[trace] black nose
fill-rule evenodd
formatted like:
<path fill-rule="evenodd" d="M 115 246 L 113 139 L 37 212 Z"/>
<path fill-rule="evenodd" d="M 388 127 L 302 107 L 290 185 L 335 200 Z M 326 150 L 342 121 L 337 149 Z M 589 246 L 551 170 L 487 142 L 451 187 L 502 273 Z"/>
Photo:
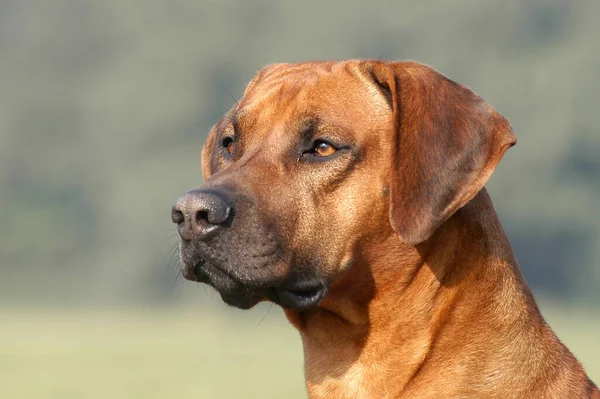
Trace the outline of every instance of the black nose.
<path fill-rule="evenodd" d="M 206 240 L 221 227 L 228 223 L 233 215 L 233 208 L 224 197 L 214 192 L 198 190 L 192 190 L 187 192 L 178 199 L 176 201 L 172 208 L 172 221 L 178 225 L 177 229 L 181 239 L 188 240 L 196 239 L 201 240 Z"/>

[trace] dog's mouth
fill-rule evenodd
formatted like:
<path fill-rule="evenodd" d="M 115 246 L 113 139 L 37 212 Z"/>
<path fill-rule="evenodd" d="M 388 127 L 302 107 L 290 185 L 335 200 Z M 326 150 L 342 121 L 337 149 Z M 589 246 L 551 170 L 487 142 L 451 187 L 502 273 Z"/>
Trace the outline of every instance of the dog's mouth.
<path fill-rule="evenodd" d="M 261 301 L 268 300 L 278 304 L 284 308 L 296 310 L 304 310 L 317 306 L 325 297 L 328 288 L 326 284 L 316 279 L 310 279 L 300 280 L 296 277 L 289 280 L 285 283 L 272 286 L 266 282 L 252 286 L 241 282 L 217 265 L 203 257 L 199 257 L 194 264 L 182 264 L 182 276 L 189 280 L 207 284 L 216 289 L 225 303 L 243 309 L 249 309 Z"/>
<path fill-rule="evenodd" d="M 317 306 L 323 299 L 327 291 L 327 286 L 317 286 L 317 287 L 305 289 L 296 289 L 274 288 L 276 298 L 275 302 L 285 308 L 300 310 L 311 308 Z"/>

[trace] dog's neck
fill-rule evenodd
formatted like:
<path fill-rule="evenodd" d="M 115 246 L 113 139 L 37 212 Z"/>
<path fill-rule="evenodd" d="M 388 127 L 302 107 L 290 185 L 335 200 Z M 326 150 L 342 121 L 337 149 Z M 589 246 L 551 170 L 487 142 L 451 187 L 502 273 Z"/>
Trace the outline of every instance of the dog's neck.
<path fill-rule="evenodd" d="M 532 296 L 523 281 L 507 240 L 485 189 L 450 219 L 426 242 L 415 247 L 404 244 L 392 233 L 363 252 L 372 256 L 360 260 L 333 284 L 326 298 L 318 308 L 304 312 L 286 311 L 289 320 L 300 332 L 304 346 L 307 387 L 311 398 L 414 397 L 456 397 L 469 396 L 469 392 L 461 391 L 462 387 L 477 387 L 487 397 L 502 396 L 502 372 L 493 368 L 497 359 L 509 357 L 514 358 L 515 373 L 506 370 L 506 376 L 526 376 L 527 372 L 520 369 L 527 360 L 522 353 L 547 359 L 538 342 L 562 352 L 566 350 L 558 341 L 540 316 Z M 454 359 L 444 358 L 444 353 L 453 353 Z M 485 337 L 497 337 L 497 342 L 489 342 Z M 456 393 L 448 392 L 448 386 L 455 387 Z M 451 385 L 440 383 L 442 380 L 452 381 Z M 508 298 L 512 303 L 500 302 Z M 435 391 L 441 386 L 445 391 Z"/>

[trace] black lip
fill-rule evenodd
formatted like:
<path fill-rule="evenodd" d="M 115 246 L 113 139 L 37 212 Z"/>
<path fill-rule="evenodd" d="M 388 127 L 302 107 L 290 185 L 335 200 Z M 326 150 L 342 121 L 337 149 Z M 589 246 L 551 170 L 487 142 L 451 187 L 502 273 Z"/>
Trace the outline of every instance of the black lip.
<path fill-rule="evenodd" d="M 228 274 L 218 267 L 208 262 L 197 264 L 194 270 L 195 277 L 194 281 L 207 284 L 216 289 L 224 303 L 242 309 L 250 309 L 265 297 L 259 290 L 249 290 Z"/>
<path fill-rule="evenodd" d="M 181 263 L 180 268 L 182 276 L 189 281 L 202 282 L 204 281 L 201 278 L 201 274 L 199 271 L 206 261 L 202 258 L 198 258 L 198 261 L 192 264 L 185 263 Z"/>
<path fill-rule="evenodd" d="M 207 277 L 212 276 L 223 276 L 226 278 L 237 282 L 236 278 L 222 268 L 217 266 L 217 263 L 206 254 L 202 252 L 198 251 L 194 259 L 181 264 L 182 275 L 188 280 L 197 282 L 208 283 Z"/>
<path fill-rule="evenodd" d="M 319 286 L 311 289 L 303 288 L 302 290 L 298 290 L 281 288 L 275 288 L 275 292 L 278 300 L 277 301 L 282 307 L 297 310 L 302 310 L 314 307 L 318 305 L 322 301 L 328 289 L 324 286 Z"/>
<path fill-rule="evenodd" d="M 328 289 L 326 282 L 319 278 L 300 278 L 296 273 L 292 273 L 284 285 L 270 285 L 267 281 L 257 286 L 249 286 L 240 281 L 221 267 L 206 254 L 199 254 L 193 263 L 182 264 L 182 276 L 189 280 L 207 284 L 216 289 L 221 296 L 222 300 L 230 305 L 243 309 L 247 309 L 255 305 L 261 298 L 270 300 L 285 308 L 296 310 L 304 310 L 317 306 L 324 298 Z"/>

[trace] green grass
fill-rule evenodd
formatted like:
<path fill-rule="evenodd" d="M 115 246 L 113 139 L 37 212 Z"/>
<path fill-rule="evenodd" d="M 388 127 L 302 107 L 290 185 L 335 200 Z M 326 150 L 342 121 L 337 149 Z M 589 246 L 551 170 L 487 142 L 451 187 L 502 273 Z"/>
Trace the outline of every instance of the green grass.
<path fill-rule="evenodd" d="M 167 310 L 48 310 L 16 308 L 0 309 L 0 398 L 111 398 L 181 398 L 304 398 L 301 344 L 298 334 L 285 320 L 280 310 L 274 307 L 263 321 L 268 305 L 248 313 L 225 308 L 194 310 L 187 309 Z M 554 306 L 543 307 L 547 318 L 562 339 L 585 365 L 592 379 L 600 382 L 600 321 L 582 312 L 574 312 Z"/>
<path fill-rule="evenodd" d="M 272 309 L 264 321 L 260 322 L 267 309 L 246 315 L 233 310 L 223 309 L 196 311 L 169 310 L 153 311 L 61 311 L 3 310 L 0 317 L 0 398 L 104 398 L 108 399 L 129 398 L 305 398 L 304 390 L 301 345 L 297 332 L 282 320 L 284 316 Z"/>

